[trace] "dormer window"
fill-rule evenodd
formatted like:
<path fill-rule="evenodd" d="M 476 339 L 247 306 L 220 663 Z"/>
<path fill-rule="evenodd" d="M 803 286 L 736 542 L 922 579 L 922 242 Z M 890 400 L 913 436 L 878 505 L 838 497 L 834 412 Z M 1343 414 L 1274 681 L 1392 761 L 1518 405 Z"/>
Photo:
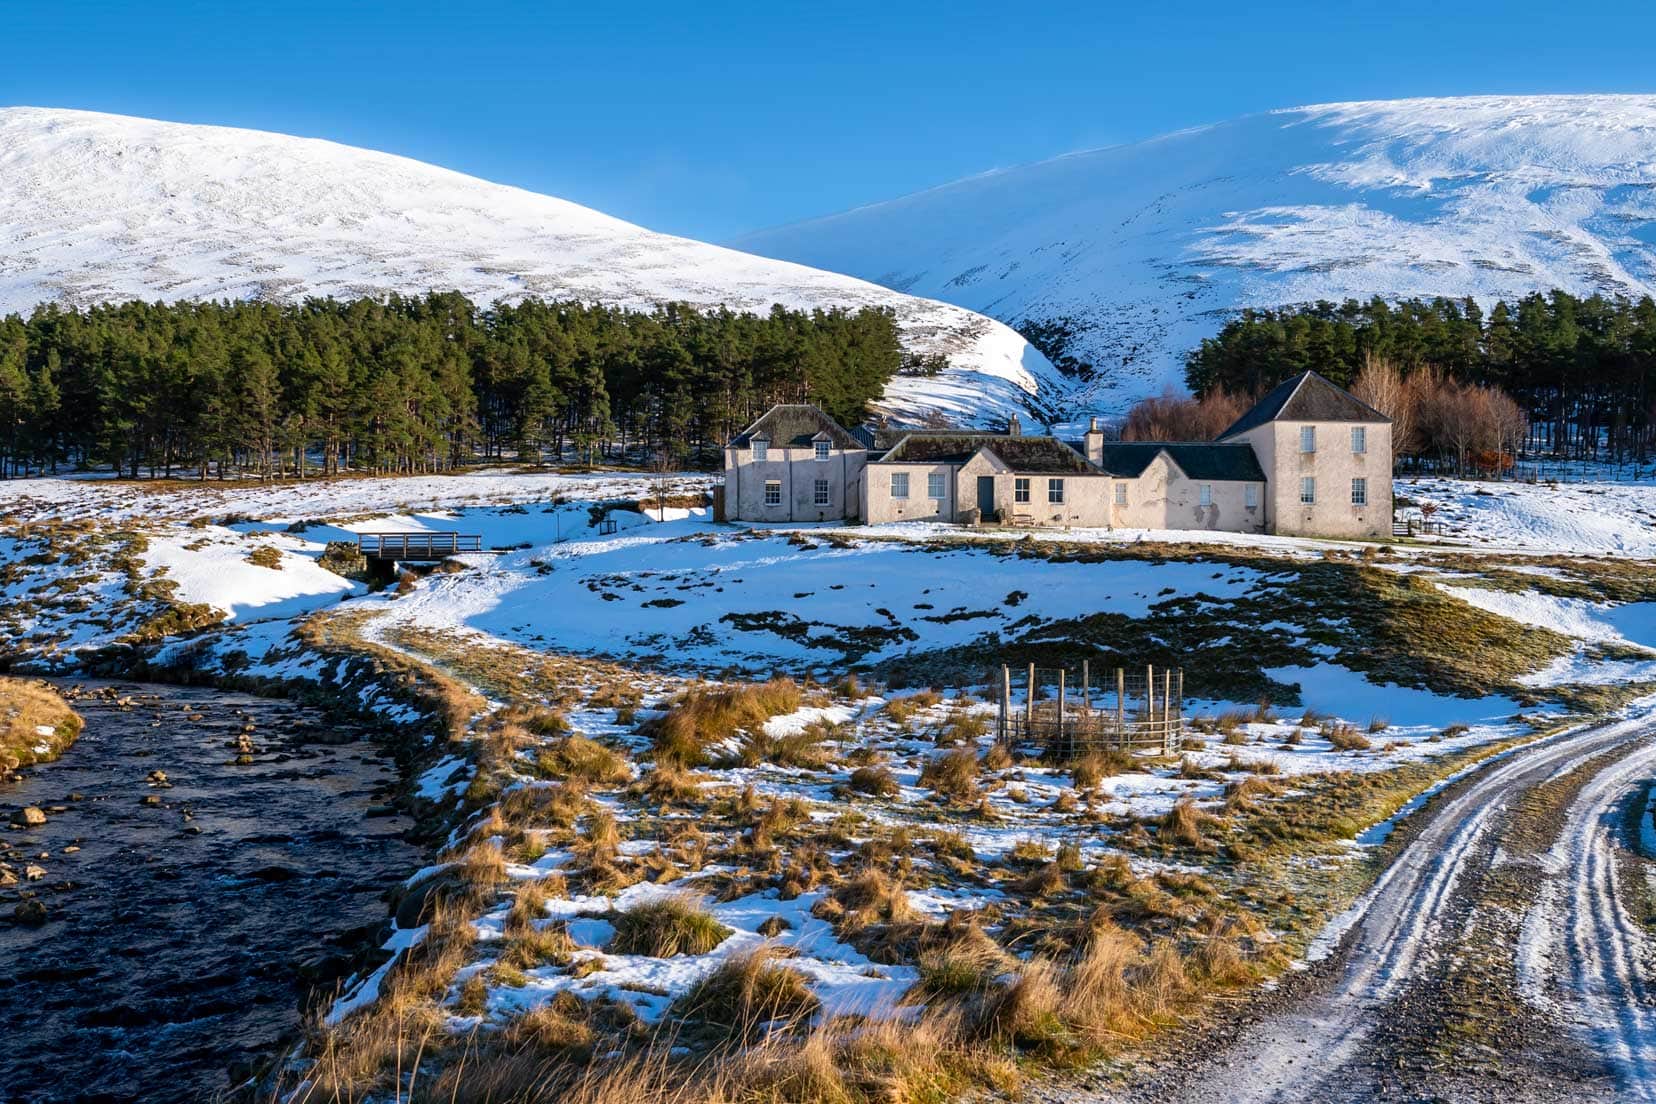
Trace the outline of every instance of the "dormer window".
<path fill-rule="evenodd" d="M 831 443 L 827 440 L 818 440 L 814 442 L 815 459 L 819 461 L 828 461 L 830 454 L 830 447 Z"/>
<path fill-rule="evenodd" d="M 752 457 L 753 461 L 758 462 L 762 462 L 768 460 L 768 440 L 763 437 L 756 437 L 751 441 Z"/>

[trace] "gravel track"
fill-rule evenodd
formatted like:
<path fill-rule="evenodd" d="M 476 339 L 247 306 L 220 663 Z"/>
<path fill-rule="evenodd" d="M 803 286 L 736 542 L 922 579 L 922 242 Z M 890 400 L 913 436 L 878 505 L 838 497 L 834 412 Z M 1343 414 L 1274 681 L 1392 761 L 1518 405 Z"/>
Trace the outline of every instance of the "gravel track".
<path fill-rule="evenodd" d="M 1656 1011 L 1652 940 L 1633 904 L 1645 881 L 1625 843 L 1627 803 L 1656 772 L 1656 710 L 1538 742 L 1481 768 L 1419 813 L 1418 832 L 1376 883 L 1325 935 L 1335 952 L 1227 1022 L 1196 1032 L 1129 1078 L 1128 1086 L 1074 1085 L 1061 1098 L 1072 1104 L 1154 1100 L 1161 1104 L 1331 1104 L 1338 1101 L 1407 1100 L 1523 1103 L 1656 1100 Z M 1526 802 L 1544 791 L 1554 800 Z"/>

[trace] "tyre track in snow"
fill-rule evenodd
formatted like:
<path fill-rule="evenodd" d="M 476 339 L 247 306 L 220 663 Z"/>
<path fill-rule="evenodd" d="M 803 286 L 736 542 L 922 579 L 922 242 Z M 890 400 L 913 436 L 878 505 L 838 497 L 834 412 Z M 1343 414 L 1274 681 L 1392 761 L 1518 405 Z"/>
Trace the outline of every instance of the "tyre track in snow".
<path fill-rule="evenodd" d="M 1346 935 L 1327 984 L 1287 1008 L 1247 1027 L 1231 1047 L 1161 1090 L 1159 1098 L 1189 1104 L 1279 1104 L 1369 1099 L 1374 1094 L 1369 1073 L 1353 1068 L 1399 991 L 1454 954 L 1465 927 L 1465 902 L 1456 903 L 1456 888 L 1489 864 L 1512 803 L 1531 787 L 1568 774 L 1597 757 L 1629 747 L 1636 749 L 1595 777 L 1576 801 L 1570 823 L 1595 823 L 1592 810 L 1604 808 L 1605 795 L 1623 792 L 1656 765 L 1656 746 L 1634 747 L 1656 731 L 1652 715 L 1643 715 L 1543 740 L 1479 770 L 1442 800 L 1415 815 L 1426 817 L 1418 833 L 1369 891 L 1330 928 Z M 1632 946 L 1630 919 L 1595 921 L 1615 883 L 1605 868 L 1614 858 L 1570 847 L 1568 830 L 1558 840 L 1566 851 L 1555 864 L 1573 880 L 1567 912 L 1577 979 L 1612 978 L 1580 1012 L 1593 1023 L 1642 973 L 1621 949 L 1593 950 L 1591 945 L 1609 934 L 1612 949 Z M 1647 1006 L 1625 1030 L 1638 1037 L 1656 1011 Z M 1649 1049 L 1632 1048 L 1648 1062 Z"/>
<path fill-rule="evenodd" d="M 1656 771 L 1656 744 L 1622 758 L 1585 784 L 1571 805 L 1562 830 L 1545 860 L 1550 876 L 1526 917 L 1518 958 L 1520 992 L 1535 1005 L 1560 1007 L 1589 1044 L 1608 1059 L 1618 1074 L 1624 1099 L 1656 1102 L 1656 992 L 1651 973 L 1653 947 L 1650 938 L 1628 908 L 1623 882 L 1625 807 Z"/>

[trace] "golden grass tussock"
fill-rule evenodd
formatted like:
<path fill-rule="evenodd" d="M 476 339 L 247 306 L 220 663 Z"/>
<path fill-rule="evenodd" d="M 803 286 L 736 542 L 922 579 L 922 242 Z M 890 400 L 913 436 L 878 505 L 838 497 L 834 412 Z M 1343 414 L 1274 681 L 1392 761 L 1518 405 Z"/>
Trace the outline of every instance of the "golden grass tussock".
<path fill-rule="evenodd" d="M 756 734 L 770 717 L 793 712 L 800 707 L 802 696 L 797 684 L 787 679 L 773 679 L 764 683 L 717 687 L 696 685 L 685 691 L 664 715 L 649 722 L 646 727 L 653 743 L 657 762 L 689 767 L 706 764 L 710 746 L 734 737 L 741 730 Z"/>
<path fill-rule="evenodd" d="M 519 786 L 507 791 L 494 808 L 507 823 L 522 826 L 572 828 L 583 815 L 595 806 L 588 798 L 584 783 L 574 780 L 562 783 Z"/>
<path fill-rule="evenodd" d="M 49 684 L 37 680 L 3 677 L 0 681 L 0 771 L 54 760 L 79 736 L 83 720 Z"/>
<path fill-rule="evenodd" d="M 616 932 L 608 949 L 613 953 L 665 957 L 707 954 L 731 935 L 731 929 L 718 922 L 695 897 L 675 894 L 644 902 L 626 911 L 614 914 L 611 920 Z"/>
<path fill-rule="evenodd" d="M 1345 722 L 1335 722 L 1324 726 L 1321 733 L 1333 749 L 1344 751 L 1369 750 L 1372 746 L 1372 742 L 1354 726 Z"/>
<path fill-rule="evenodd" d="M 536 753 L 536 772 L 542 777 L 564 780 L 575 779 L 597 786 L 611 786 L 623 784 L 631 780 L 632 774 L 628 761 L 616 751 L 580 734 L 571 734 L 556 739 Z"/>
<path fill-rule="evenodd" d="M 1216 824 L 1217 818 L 1202 810 L 1187 796 L 1179 799 L 1158 821 L 1158 837 L 1163 843 L 1203 850 L 1213 846 L 1203 834 L 1204 830 Z"/>
<path fill-rule="evenodd" d="M 1255 774 L 1228 784 L 1225 791 L 1225 808 L 1227 812 L 1252 812 L 1256 807 L 1259 799 L 1277 796 L 1278 790 L 1276 785 Z"/>
<path fill-rule="evenodd" d="M 851 772 L 848 781 L 850 788 L 861 793 L 882 797 L 895 797 L 900 791 L 900 786 L 893 772 L 883 765 L 869 765 L 860 767 Z"/>
<path fill-rule="evenodd" d="M 1131 772 L 1139 768 L 1137 762 L 1131 751 L 1112 748 L 1088 751 L 1073 762 L 1070 766 L 1071 777 L 1076 789 L 1084 791 L 1096 790 L 1105 778 Z"/>
<path fill-rule="evenodd" d="M 922 768 L 919 779 L 921 785 L 958 802 L 967 802 L 979 797 L 978 782 L 979 762 L 976 754 L 969 746 L 952 750 L 928 759 Z"/>
<path fill-rule="evenodd" d="M 781 964 L 775 948 L 765 945 L 728 957 L 674 1004 L 674 1015 L 706 1025 L 735 1038 L 750 1040 L 760 1034 L 761 1027 L 784 1028 L 805 1023 L 821 1006 L 800 972 Z"/>
<path fill-rule="evenodd" d="M 918 713 L 934 708 L 942 702 L 942 696 L 937 691 L 924 690 L 914 694 L 892 699 L 885 705 L 884 712 L 889 718 L 900 726 L 906 726 Z"/>
<path fill-rule="evenodd" d="M 661 809 L 688 805 L 700 800 L 705 776 L 697 775 L 672 762 L 660 762 L 652 769 L 642 775 L 632 788 L 632 792 L 654 803 Z"/>

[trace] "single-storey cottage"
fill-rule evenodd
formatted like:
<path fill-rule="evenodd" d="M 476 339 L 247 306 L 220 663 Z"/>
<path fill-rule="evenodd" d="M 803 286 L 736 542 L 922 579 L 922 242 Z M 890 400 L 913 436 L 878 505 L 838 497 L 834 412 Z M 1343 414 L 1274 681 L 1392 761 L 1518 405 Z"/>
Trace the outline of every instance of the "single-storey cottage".
<path fill-rule="evenodd" d="M 1277 386 L 1213 442 L 1108 442 L 1096 419 L 1079 442 L 1023 433 L 1015 416 L 1005 432 L 844 428 L 811 404 L 777 405 L 726 446 L 721 510 L 723 519 L 772 522 L 846 520 L 875 524 L 922 521 L 1037 527 L 1184 529 L 1353 537 L 1389 537 L 1392 511 L 1390 419 L 1314 372 L 1306 372 Z"/>

